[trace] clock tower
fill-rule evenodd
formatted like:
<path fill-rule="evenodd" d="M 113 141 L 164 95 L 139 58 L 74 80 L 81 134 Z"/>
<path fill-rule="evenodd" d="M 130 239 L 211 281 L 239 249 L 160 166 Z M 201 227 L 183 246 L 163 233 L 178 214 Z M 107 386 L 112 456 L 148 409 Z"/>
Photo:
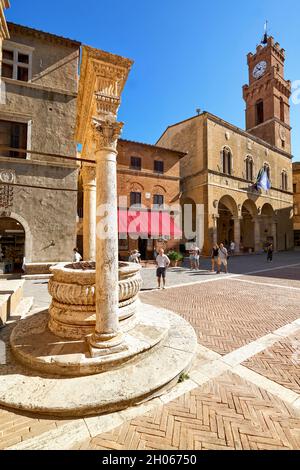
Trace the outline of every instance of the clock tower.
<path fill-rule="evenodd" d="M 258 45 L 255 54 L 249 53 L 247 57 L 249 70 L 249 85 L 244 85 L 243 90 L 243 96 L 246 103 L 246 130 L 250 133 L 262 139 L 272 145 L 290 154 L 291 152 L 291 141 L 290 110 L 289 99 L 291 95 L 291 82 L 284 79 L 284 70 L 285 52 L 278 43 L 275 43 L 273 37 L 265 37 L 264 45 Z"/>

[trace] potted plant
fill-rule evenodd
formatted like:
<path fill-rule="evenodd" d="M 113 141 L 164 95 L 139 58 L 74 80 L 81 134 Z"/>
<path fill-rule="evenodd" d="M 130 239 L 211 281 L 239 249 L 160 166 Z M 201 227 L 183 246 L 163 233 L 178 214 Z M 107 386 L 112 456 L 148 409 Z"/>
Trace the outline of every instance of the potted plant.
<path fill-rule="evenodd" d="M 182 261 L 183 257 L 183 255 L 181 253 L 177 252 L 174 250 L 173 250 L 168 253 L 168 256 L 171 262 L 171 266 L 173 267 L 177 267 L 179 262 Z"/>

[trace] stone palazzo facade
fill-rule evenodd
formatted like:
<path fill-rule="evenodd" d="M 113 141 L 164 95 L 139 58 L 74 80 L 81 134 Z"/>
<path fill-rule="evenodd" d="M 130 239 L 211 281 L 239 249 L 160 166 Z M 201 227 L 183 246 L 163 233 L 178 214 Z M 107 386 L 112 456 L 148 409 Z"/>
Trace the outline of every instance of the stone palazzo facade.
<path fill-rule="evenodd" d="M 166 214 L 169 207 L 175 209 L 180 203 L 180 159 L 186 154 L 180 152 L 153 145 L 123 139 L 119 139 L 117 146 L 118 153 L 117 162 L 117 186 L 119 211 L 123 211 L 132 206 L 141 206 L 141 211 L 149 214 L 151 209 Z M 121 259 L 127 260 L 129 251 L 136 249 L 140 251 L 143 260 L 153 260 L 154 250 L 161 246 L 165 248 L 179 250 L 180 240 L 172 234 L 171 228 L 167 223 L 165 227 L 161 227 L 161 233 L 153 235 L 143 228 L 137 228 L 135 235 L 123 233 L 119 235 L 119 255 Z M 83 247 L 83 218 L 86 211 L 92 210 L 92 206 L 86 202 L 95 199 L 96 184 L 94 167 L 83 165 L 79 180 L 79 200 L 78 215 L 80 216 L 78 230 L 78 245 L 81 252 L 86 253 L 88 249 Z"/>
<path fill-rule="evenodd" d="M 2 249 L 5 271 L 20 270 L 25 256 L 26 269 L 28 273 L 41 272 L 54 262 L 71 260 L 76 242 L 76 218 L 78 165 L 75 160 L 57 158 L 57 156 L 76 157 L 75 125 L 80 43 L 75 41 L 8 22 L 9 38 L 4 40 L 2 46 L 2 66 L 0 116 L 0 182 L 10 182 L 14 184 L 10 189 L 1 186 L 0 197 L 0 231 L 2 235 Z"/>
<path fill-rule="evenodd" d="M 300 162 L 293 162 L 293 184 L 294 202 L 294 206 L 293 210 L 294 216 L 293 222 L 294 234 L 294 243 L 296 249 L 300 250 Z"/>
<path fill-rule="evenodd" d="M 188 153 L 181 161 L 182 192 L 181 203 L 193 205 L 193 221 L 197 241 L 206 253 L 210 252 L 213 243 L 226 243 L 235 242 L 237 252 L 259 252 L 271 241 L 277 250 L 285 250 L 293 248 L 293 201 L 292 160 L 290 140 L 289 98 L 291 93 L 291 83 L 284 79 L 284 51 L 270 36 L 265 46 L 258 46 L 255 54 L 248 54 L 249 84 L 244 86 L 243 91 L 246 104 L 246 131 L 239 128 L 207 112 L 168 127 L 156 144 Z M 267 171 L 272 187 L 268 192 L 254 190 L 257 174 L 263 168 Z M 200 209 L 196 211 L 196 205 L 200 205 Z"/>

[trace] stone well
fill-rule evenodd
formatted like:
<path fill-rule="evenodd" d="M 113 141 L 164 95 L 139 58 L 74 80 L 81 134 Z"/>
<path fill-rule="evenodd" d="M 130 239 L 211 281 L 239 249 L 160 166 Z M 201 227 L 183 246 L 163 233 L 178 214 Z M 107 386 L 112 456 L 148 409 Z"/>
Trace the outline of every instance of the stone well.
<path fill-rule="evenodd" d="M 80 263 L 59 264 L 50 268 L 53 275 L 49 282 L 49 292 L 52 297 L 52 301 L 49 310 L 50 317 L 48 325 L 50 330 L 56 335 L 64 338 L 79 339 L 83 339 L 94 331 L 96 320 L 95 293 L 95 263 L 79 262 Z M 140 265 L 135 263 L 119 262 L 119 281 L 118 285 L 119 297 L 119 310 L 120 330 L 126 331 L 134 326 L 136 322 L 135 316 L 139 302 L 138 296 L 142 283 L 142 279 L 140 273 Z"/>

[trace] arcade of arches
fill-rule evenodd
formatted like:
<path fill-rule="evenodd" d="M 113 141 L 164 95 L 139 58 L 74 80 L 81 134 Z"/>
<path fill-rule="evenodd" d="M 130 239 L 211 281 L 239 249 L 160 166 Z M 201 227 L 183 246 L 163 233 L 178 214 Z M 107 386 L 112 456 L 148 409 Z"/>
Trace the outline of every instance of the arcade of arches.
<path fill-rule="evenodd" d="M 8 217 L 0 217 L 0 273 L 13 273 L 22 271 L 23 259 L 25 255 L 25 232 L 23 226 L 15 219 Z"/>
<path fill-rule="evenodd" d="M 197 225 L 196 205 L 193 199 L 189 198 L 185 198 L 182 202 L 182 220 L 185 224 L 185 205 L 192 207 L 192 220 L 189 224 L 196 235 L 194 239 L 189 240 L 185 238 L 185 241 L 197 242 L 198 246 L 203 246 L 203 254 L 209 254 L 213 243 L 222 243 L 229 245 L 231 241 L 235 241 L 235 251 L 241 253 L 247 253 L 260 252 L 270 243 L 272 242 L 275 250 L 285 250 L 289 248 L 288 235 L 288 229 L 285 221 L 289 219 L 289 209 L 278 209 L 271 204 L 265 201 L 255 201 L 249 198 L 238 203 L 231 195 L 224 195 L 218 200 L 214 200 L 214 213 L 209 215 L 207 210 L 203 210 L 208 217 L 203 218 L 205 225 L 208 224 L 204 229 L 204 242 L 202 245 L 199 241 Z M 182 233 L 186 233 L 185 226 Z"/>
<path fill-rule="evenodd" d="M 258 208 L 253 200 L 249 199 L 245 200 L 243 204 L 237 205 L 232 197 L 227 195 L 222 197 L 218 203 L 215 228 L 213 236 L 215 242 L 219 243 L 222 242 L 227 246 L 231 241 L 235 241 L 236 251 L 249 253 L 262 250 L 267 244 L 272 243 L 277 249 L 277 224 L 276 213 L 273 208 L 269 203 L 265 203 L 262 208 Z"/>

